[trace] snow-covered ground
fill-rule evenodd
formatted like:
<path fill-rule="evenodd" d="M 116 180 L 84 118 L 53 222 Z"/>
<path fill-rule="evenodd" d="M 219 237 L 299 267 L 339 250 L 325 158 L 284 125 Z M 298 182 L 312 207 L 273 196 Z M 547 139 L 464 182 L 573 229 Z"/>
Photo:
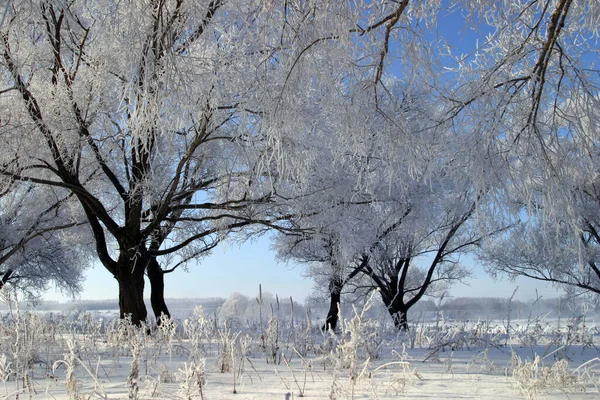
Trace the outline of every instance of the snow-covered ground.
<path fill-rule="evenodd" d="M 209 399 L 362 399 L 428 399 L 597 399 L 600 395 L 600 332 L 597 323 L 590 316 L 557 320 L 532 319 L 510 321 L 434 322 L 415 325 L 409 333 L 397 334 L 384 320 L 358 312 L 342 321 L 341 330 L 336 334 L 322 334 L 316 324 L 268 312 L 256 323 L 229 329 L 199 307 L 185 319 L 166 323 L 148 335 L 145 330 L 89 313 L 79 313 L 76 317 L 22 312 L 5 318 L 0 331 L 0 399 Z"/>

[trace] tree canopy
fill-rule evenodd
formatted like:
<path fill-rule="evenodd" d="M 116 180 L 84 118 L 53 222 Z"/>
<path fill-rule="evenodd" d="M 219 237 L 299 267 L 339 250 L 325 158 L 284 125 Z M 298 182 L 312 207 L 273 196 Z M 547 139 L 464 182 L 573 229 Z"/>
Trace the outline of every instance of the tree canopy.
<path fill-rule="evenodd" d="M 11 0 L 6 3 L 0 28 L 0 142 L 0 172 L 10 192 L 17 183 L 46 192 L 58 191 L 62 210 L 80 210 L 91 233 L 98 261 L 119 281 L 121 316 L 131 312 L 135 323 L 147 318 L 142 296 L 146 271 L 156 296 L 155 315 L 168 311 L 161 298 L 164 273 L 205 255 L 226 236 L 255 226 L 293 232 L 293 247 L 327 262 L 335 269 L 375 251 L 386 260 L 411 258 L 421 243 L 467 248 L 444 240 L 450 231 L 474 245 L 490 233 L 531 222 L 533 241 L 522 245 L 558 240 L 580 259 L 570 261 L 573 267 L 587 265 L 597 274 L 598 218 L 598 112 L 600 4 L 581 0 L 477 1 L 359 1 L 222 0 L 48 1 Z M 451 30 L 476 31 L 479 40 L 465 51 Z M 396 236 L 387 241 L 388 227 Z M 504 241 L 511 232 L 497 236 Z"/>

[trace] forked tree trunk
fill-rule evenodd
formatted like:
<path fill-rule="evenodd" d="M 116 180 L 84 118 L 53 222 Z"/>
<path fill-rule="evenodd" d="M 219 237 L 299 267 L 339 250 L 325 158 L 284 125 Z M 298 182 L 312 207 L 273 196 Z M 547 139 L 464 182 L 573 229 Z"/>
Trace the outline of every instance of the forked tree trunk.
<path fill-rule="evenodd" d="M 151 291 L 150 298 L 153 311 L 158 325 L 160 325 L 161 317 L 163 314 L 170 319 L 170 314 L 164 299 L 164 273 L 158 262 L 155 258 L 152 258 L 148 265 L 147 270 Z"/>
<path fill-rule="evenodd" d="M 325 324 L 321 327 L 322 331 L 326 331 L 330 330 L 335 331 L 338 322 L 341 300 L 341 293 L 343 286 L 343 284 L 340 279 L 336 278 L 332 278 L 329 283 L 330 301 L 330 307 L 326 319 Z"/>
<path fill-rule="evenodd" d="M 118 271 L 116 276 L 119 286 L 119 298 L 120 318 L 123 319 L 130 314 L 131 322 L 135 325 L 139 326 L 142 322 L 146 322 L 147 312 L 143 299 L 144 289 L 144 263 L 139 260 L 119 260 Z"/>

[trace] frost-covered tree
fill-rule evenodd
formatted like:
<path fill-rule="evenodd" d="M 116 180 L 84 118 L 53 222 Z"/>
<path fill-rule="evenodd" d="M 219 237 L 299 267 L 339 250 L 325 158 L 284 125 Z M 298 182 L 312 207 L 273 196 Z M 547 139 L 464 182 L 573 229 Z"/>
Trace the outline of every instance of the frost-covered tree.
<path fill-rule="evenodd" d="M 0 33 L 0 101 L 3 112 L 0 134 L 2 142 L 0 172 L 9 179 L 70 190 L 73 202 L 83 209 L 92 232 L 99 261 L 119 282 L 120 315 L 131 314 L 135 324 L 147 318 L 143 301 L 144 273 L 148 271 L 157 315 L 166 311 L 162 297 L 163 272 L 207 253 L 227 234 L 256 222 L 273 223 L 269 210 L 261 206 L 273 198 L 273 180 L 290 168 L 280 144 L 308 131 L 303 124 L 309 120 L 303 102 L 296 102 L 305 82 L 328 80 L 320 85 L 325 92 L 335 72 L 358 60 L 384 60 L 388 43 L 382 51 L 371 45 L 387 38 L 409 1 L 387 3 L 322 1 L 204 1 L 162 0 L 46 1 L 9 0 Z M 365 53 L 357 57 L 357 46 Z"/>
<path fill-rule="evenodd" d="M 502 162 L 486 178 L 495 189 L 499 207 L 504 210 L 503 218 L 511 219 L 514 224 L 512 231 L 487 242 L 488 253 L 483 256 L 492 272 L 505 272 L 553 282 L 597 293 L 598 266 L 597 262 L 599 197 L 596 188 L 599 173 L 598 138 L 600 74 L 600 50 L 597 39 L 600 23 L 600 3 L 570 0 L 518 2 L 501 1 L 494 7 L 472 3 L 467 20 L 482 20 L 481 28 L 489 33 L 473 53 L 457 56 L 454 72 L 460 74 L 447 96 L 453 104 L 447 116 L 458 125 L 476 131 L 495 153 L 501 155 Z"/>
<path fill-rule="evenodd" d="M 542 281 L 551 282 L 565 289 L 573 295 L 594 293 L 596 296 L 600 295 L 600 274 L 598 252 L 598 238 L 594 236 L 595 227 L 586 229 L 578 236 L 573 234 L 565 223 L 552 223 L 539 221 L 522 222 L 503 237 L 487 243 L 481 257 L 493 275 L 506 274 L 512 277 L 523 276 Z"/>
<path fill-rule="evenodd" d="M 5 185 L 5 191 L 0 194 L 0 271 L 1 275 L 0 288 L 8 283 L 32 300 L 36 299 L 38 295 L 52 285 L 68 294 L 73 295 L 80 291 L 83 271 L 89 265 L 91 252 L 85 241 L 90 238 L 81 216 L 64 207 L 68 195 L 64 191 L 46 190 L 27 184 Z"/>
<path fill-rule="evenodd" d="M 518 165 L 514 170 L 514 177 L 523 177 L 508 184 L 507 196 L 512 202 L 515 212 L 513 227 L 506 233 L 486 242 L 481 257 L 492 274 L 505 273 L 512 277 L 523 276 L 552 283 L 562 287 L 572 294 L 591 294 L 597 298 L 600 293 L 600 191 L 598 167 L 600 160 L 596 149 L 600 139 L 595 121 L 600 120 L 600 108 L 589 104 L 590 109 L 581 109 L 582 105 L 579 101 L 570 101 L 562 107 L 569 114 L 569 118 L 556 118 L 558 123 L 562 120 L 562 132 L 559 137 L 545 143 L 548 158 L 528 161 L 529 170 L 524 173 Z"/>
<path fill-rule="evenodd" d="M 488 149 L 479 147 L 477 137 L 468 132 L 457 132 L 442 122 L 444 109 L 437 106 L 424 91 L 399 80 L 387 79 L 385 93 L 374 97 L 370 91 L 355 90 L 345 108 L 323 119 L 340 128 L 363 130 L 363 140 L 357 148 L 354 142 L 328 140 L 328 131 L 315 132 L 311 149 L 311 168 L 305 170 L 306 176 L 295 177 L 293 188 L 305 186 L 306 195 L 290 199 L 289 207 L 299 210 L 291 221 L 298 232 L 279 235 L 277 244 L 280 256 L 316 264 L 310 271 L 328 277 L 331 296 L 331 306 L 325 324 L 335 328 L 341 289 L 353 278 L 368 277 L 367 281 L 360 280 L 358 285 L 368 290 L 377 288 L 397 327 L 407 329 L 407 310 L 437 286 L 464 278 L 468 273 L 457 261 L 459 255 L 473 249 L 483 237 L 493 234 L 498 229 L 496 224 L 479 225 L 474 223 L 476 210 L 484 210 L 487 187 L 479 185 L 482 181 L 476 160 Z M 329 144 L 325 148 L 319 145 L 325 141 Z M 347 125 L 336 120 L 349 121 Z"/>
<path fill-rule="evenodd" d="M 346 203 L 372 201 L 374 176 L 383 175 L 393 182 L 396 141 L 406 141 L 404 149 L 413 145 L 406 135 L 397 138 L 375 128 L 403 120 L 387 109 L 384 98 L 389 95 L 390 64 L 399 79 L 419 85 L 440 109 L 436 125 L 478 138 L 477 151 L 459 154 L 453 165 L 468 159 L 475 186 L 500 197 L 508 180 L 530 181 L 529 171 L 542 171 L 556 211 L 571 201 L 560 189 L 567 175 L 555 173 L 561 157 L 553 160 L 549 144 L 563 138 L 565 119 L 575 127 L 581 118 L 568 112 L 567 103 L 576 101 L 582 114 L 597 108 L 597 63 L 598 3 L 576 0 L 456 2 L 447 7 L 439 1 L 382 0 L 372 1 L 205 0 L 67 1 L 8 0 L 0 29 L 0 101 L 2 108 L 0 173 L 12 179 L 67 189 L 88 218 L 101 264 L 119 281 L 121 315 L 130 312 L 137 323 L 147 316 L 142 297 L 145 271 L 151 280 L 156 315 L 167 311 L 161 296 L 163 273 L 207 253 L 227 234 L 261 221 L 267 227 L 293 211 L 302 217 L 316 212 L 309 205 L 271 208 L 270 202 L 290 193 L 273 191 L 286 179 L 298 177 L 293 195 L 308 198 L 305 178 L 318 160 L 313 149 L 318 134 L 321 146 L 337 149 L 329 166 L 349 168 L 355 192 L 343 198 Z M 469 53 L 457 52 L 439 32 L 445 27 L 447 12 L 460 14 L 465 27 L 489 34 Z M 439 149 L 425 146 L 401 156 L 397 163 L 424 183 Z M 313 201 L 320 205 L 340 198 L 336 195 Z M 369 108 L 371 114 L 358 113 L 357 103 Z M 383 167 L 374 171 L 372 162 L 383 158 Z M 579 143 L 591 143 L 576 128 Z M 532 167 L 543 160 L 543 168 Z M 370 96 L 353 96 L 358 91 Z"/>
<path fill-rule="evenodd" d="M 408 330 L 408 311 L 426 295 L 430 296 L 446 289 L 451 284 L 468 276 L 470 272 L 459 263 L 459 256 L 473 249 L 479 242 L 482 236 L 474 230 L 472 218 L 476 207 L 477 195 L 472 194 L 460 194 L 458 199 L 443 198 L 444 203 L 439 205 L 425 197 L 415 197 L 415 202 L 425 206 L 430 216 L 420 215 L 416 210 L 417 218 L 413 220 L 416 205 L 409 210 L 400 218 L 395 218 L 384 226 L 380 241 L 373 243 L 371 252 L 362 256 L 360 270 L 370 278 L 371 282 L 368 286 L 379 290 L 382 299 L 396 327 L 402 330 Z M 432 192 L 431 196 L 436 197 L 438 193 Z"/>
<path fill-rule="evenodd" d="M 312 224 L 295 233 L 287 231 L 275 239 L 278 250 L 278 257 L 285 261 L 292 260 L 305 266 L 305 274 L 314 280 L 318 290 L 325 290 L 329 298 L 329 307 L 322 330 L 325 331 L 330 329 L 335 331 L 338 321 L 343 290 L 346 284 L 362 272 L 362 268 L 354 265 L 355 260 L 343 258 L 340 247 L 336 241 L 336 233 L 312 225 L 317 223 L 304 221 L 304 223 Z"/>

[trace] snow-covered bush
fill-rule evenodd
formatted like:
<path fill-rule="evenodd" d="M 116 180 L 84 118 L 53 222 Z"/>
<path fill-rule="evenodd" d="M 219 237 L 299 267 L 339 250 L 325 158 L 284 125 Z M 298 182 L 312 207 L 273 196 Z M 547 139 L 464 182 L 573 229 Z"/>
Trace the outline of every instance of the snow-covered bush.
<path fill-rule="evenodd" d="M 529 360 L 523 362 L 520 357 L 513 353 L 512 364 L 512 373 L 517 389 L 530 400 L 536 399 L 538 394 L 543 393 L 551 389 L 557 389 L 564 392 L 570 392 L 580 390 L 579 382 L 577 376 L 570 370 L 568 362 L 564 359 L 548 365 L 545 365 L 540 357 L 537 355 L 533 361 Z"/>

